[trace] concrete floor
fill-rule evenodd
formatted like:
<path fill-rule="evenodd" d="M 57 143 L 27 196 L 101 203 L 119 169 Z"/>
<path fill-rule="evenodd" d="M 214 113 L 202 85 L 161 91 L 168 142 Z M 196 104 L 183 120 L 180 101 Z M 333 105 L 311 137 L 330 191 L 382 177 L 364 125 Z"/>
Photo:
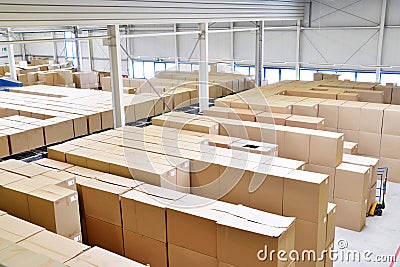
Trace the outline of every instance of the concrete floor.
<path fill-rule="evenodd" d="M 373 260 L 376 255 L 385 255 L 394 256 L 400 248 L 400 184 L 392 183 L 388 183 L 387 187 L 386 204 L 386 208 L 383 213 L 383 217 L 368 217 L 366 226 L 360 233 L 336 227 L 335 247 L 341 254 L 338 243 L 339 241 L 348 245 L 348 248 L 341 251 L 357 250 L 361 252 L 362 256 L 363 252 L 368 250 L 373 253 L 371 257 Z M 371 262 L 366 262 L 361 255 L 361 262 L 346 262 L 346 260 L 339 260 L 334 263 L 334 267 L 348 267 L 375 266 L 400 267 L 400 254 L 397 258 L 397 262 L 391 265 L 391 261 L 383 263 Z"/>

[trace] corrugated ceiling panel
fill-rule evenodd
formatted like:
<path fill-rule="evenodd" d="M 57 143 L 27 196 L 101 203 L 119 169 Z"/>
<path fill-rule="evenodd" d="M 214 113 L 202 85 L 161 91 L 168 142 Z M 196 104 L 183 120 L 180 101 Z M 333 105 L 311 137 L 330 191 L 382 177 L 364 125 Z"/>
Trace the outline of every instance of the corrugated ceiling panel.
<path fill-rule="evenodd" d="M 198 0 L 194 1 L 182 0 L 173 1 L 169 0 L 88 0 L 84 1 L 74 0 L 1 0 L 0 5 L 0 27 L 55 26 L 94 25 L 121 24 L 166 23 L 208 22 L 225 21 L 257 20 L 261 19 L 270 20 L 292 20 L 303 19 L 304 13 L 304 0 L 252 0 L 242 1 L 236 0 L 224 1 Z"/>

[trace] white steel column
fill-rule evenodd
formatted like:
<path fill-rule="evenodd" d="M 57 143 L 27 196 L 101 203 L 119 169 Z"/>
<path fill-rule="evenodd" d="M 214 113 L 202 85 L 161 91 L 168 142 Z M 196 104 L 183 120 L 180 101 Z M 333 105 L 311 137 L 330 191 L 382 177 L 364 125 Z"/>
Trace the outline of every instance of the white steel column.
<path fill-rule="evenodd" d="M 209 81 L 208 58 L 208 23 L 202 23 L 198 25 L 201 32 L 200 37 L 200 52 L 199 73 L 199 102 L 200 112 L 209 107 Z"/>
<path fill-rule="evenodd" d="M 133 62 L 131 59 L 131 49 L 132 51 L 131 42 L 131 38 L 126 38 L 126 44 L 125 42 L 126 47 L 127 57 L 126 56 L 127 61 L 127 65 L 128 77 L 132 78 L 133 76 Z M 130 33 L 130 29 L 131 28 L 127 27 L 125 33 L 125 34 L 129 35 Z"/>
<path fill-rule="evenodd" d="M 230 59 L 231 71 L 233 74 L 234 70 L 235 63 L 234 56 L 234 33 L 232 30 L 230 33 Z M 230 29 L 233 30 L 234 28 L 234 24 L 232 21 L 230 24 Z"/>
<path fill-rule="evenodd" d="M 21 44 L 22 60 L 27 61 L 26 52 L 26 48 L 25 43 L 21 43 Z M 20 39 L 23 40 L 24 40 L 24 36 L 22 32 L 20 35 Z"/>
<path fill-rule="evenodd" d="M 57 42 L 53 42 L 53 59 L 56 64 L 58 64 L 58 55 L 57 46 Z M 55 32 L 52 33 L 52 38 L 55 39 Z"/>
<path fill-rule="evenodd" d="M 255 78 L 256 84 L 257 86 L 261 86 L 264 79 L 264 71 L 263 67 L 264 61 L 264 21 L 258 21 L 256 25 L 257 25 L 256 38 L 256 43 L 255 64 Z"/>
<path fill-rule="evenodd" d="M 90 70 L 95 70 L 94 54 L 94 50 L 93 39 L 89 39 L 88 42 L 88 51 L 89 55 L 88 55 L 90 67 Z M 92 36 L 92 32 L 90 31 L 88 31 L 88 35 L 89 37 Z"/>
<path fill-rule="evenodd" d="M 122 79 L 121 62 L 120 39 L 119 25 L 108 25 L 107 28 L 108 34 L 110 37 L 108 44 L 109 46 L 109 51 L 111 71 L 112 94 L 112 98 L 114 121 L 114 127 L 116 128 L 121 127 L 125 125 L 124 103 L 123 94 L 123 88 Z"/>
<path fill-rule="evenodd" d="M 380 66 L 382 63 L 382 56 L 383 42 L 385 27 L 386 14 L 387 6 L 387 0 L 382 0 L 381 17 L 379 35 L 378 49 L 377 56 L 377 65 Z M 376 82 L 380 82 L 381 71 L 381 67 L 378 67 L 377 66 L 376 75 Z"/>
<path fill-rule="evenodd" d="M 7 46 L 8 58 L 10 70 L 10 78 L 14 80 L 17 80 L 16 67 L 15 63 L 14 48 L 13 44 L 8 44 Z M 12 33 L 10 27 L 9 29 L 8 27 L 7 32 L 8 41 L 12 41 Z"/>
<path fill-rule="evenodd" d="M 81 48 L 81 44 L 80 40 L 75 40 L 76 53 L 77 63 L 77 67 L 78 71 L 82 71 L 82 57 Z M 79 36 L 79 29 L 76 25 L 74 28 L 74 35 L 77 39 Z"/>
<path fill-rule="evenodd" d="M 301 26 L 301 22 L 299 19 L 297 22 L 297 28 L 296 51 L 296 67 L 295 65 L 296 73 L 296 79 L 299 80 L 300 80 L 300 44 Z"/>
<path fill-rule="evenodd" d="M 176 33 L 174 36 L 174 54 L 175 66 L 175 70 L 178 71 L 179 67 L 179 51 L 178 36 Z M 174 27 L 174 32 L 177 33 L 177 25 L 175 22 Z"/>

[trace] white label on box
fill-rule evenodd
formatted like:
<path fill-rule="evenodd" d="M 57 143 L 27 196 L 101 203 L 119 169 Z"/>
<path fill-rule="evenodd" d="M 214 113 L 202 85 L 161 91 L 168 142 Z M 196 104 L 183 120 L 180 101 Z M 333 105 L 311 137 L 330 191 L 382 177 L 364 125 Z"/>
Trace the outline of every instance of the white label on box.
<path fill-rule="evenodd" d="M 70 197 L 70 202 L 78 201 L 76 200 L 78 199 L 77 195 L 74 195 Z"/>
<path fill-rule="evenodd" d="M 171 172 L 171 176 L 176 176 L 176 171 L 174 170 L 172 171 Z"/>
<path fill-rule="evenodd" d="M 328 184 L 329 183 L 329 179 L 326 179 L 325 184 Z"/>
<path fill-rule="evenodd" d="M 189 168 L 189 162 L 185 162 L 184 167 L 185 168 Z"/>
<path fill-rule="evenodd" d="M 215 129 L 218 130 L 218 125 L 215 125 Z"/>
<path fill-rule="evenodd" d="M 69 182 L 68 180 L 68 186 L 73 186 L 75 184 L 74 180 L 70 180 Z"/>
<path fill-rule="evenodd" d="M 77 242 L 79 242 L 81 240 L 81 236 L 79 235 L 73 238 L 73 240 Z"/>
<path fill-rule="evenodd" d="M 336 208 L 334 208 L 333 211 L 334 215 L 336 212 Z"/>
<path fill-rule="evenodd" d="M 326 223 L 327 219 L 327 217 L 324 217 L 324 223 Z"/>

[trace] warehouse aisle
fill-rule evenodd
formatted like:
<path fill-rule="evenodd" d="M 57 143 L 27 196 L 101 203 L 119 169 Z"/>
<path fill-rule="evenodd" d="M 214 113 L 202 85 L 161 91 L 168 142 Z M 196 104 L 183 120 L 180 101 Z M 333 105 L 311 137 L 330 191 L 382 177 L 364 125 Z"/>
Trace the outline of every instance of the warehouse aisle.
<path fill-rule="evenodd" d="M 400 211 L 399 207 L 400 203 L 400 184 L 394 183 L 388 183 L 388 191 L 386 205 L 387 206 L 382 217 L 371 217 L 367 218 L 367 225 L 360 233 L 336 227 L 335 249 L 339 247 L 338 242 L 342 243 L 341 245 L 348 248 L 341 250 L 347 254 L 350 250 L 356 250 L 361 252 L 361 262 L 346 262 L 346 260 L 342 262 L 336 262 L 334 266 L 336 267 L 381 266 L 400 267 L 400 254 L 397 258 L 397 263 L 391 265 L 390 261 L 385 263 L 367 262 L 362 260 L 364 252 L 368 254 L 368 250 L 372 252 L 371 259 L 375 259 L 375 256 L 380 255 L 389 255 L 393 256 L 398 250 L 400 246 L 400 232 L 399 228 L 400 220 Z M 338 251 L 341 252 L 340 248 Z"/>

